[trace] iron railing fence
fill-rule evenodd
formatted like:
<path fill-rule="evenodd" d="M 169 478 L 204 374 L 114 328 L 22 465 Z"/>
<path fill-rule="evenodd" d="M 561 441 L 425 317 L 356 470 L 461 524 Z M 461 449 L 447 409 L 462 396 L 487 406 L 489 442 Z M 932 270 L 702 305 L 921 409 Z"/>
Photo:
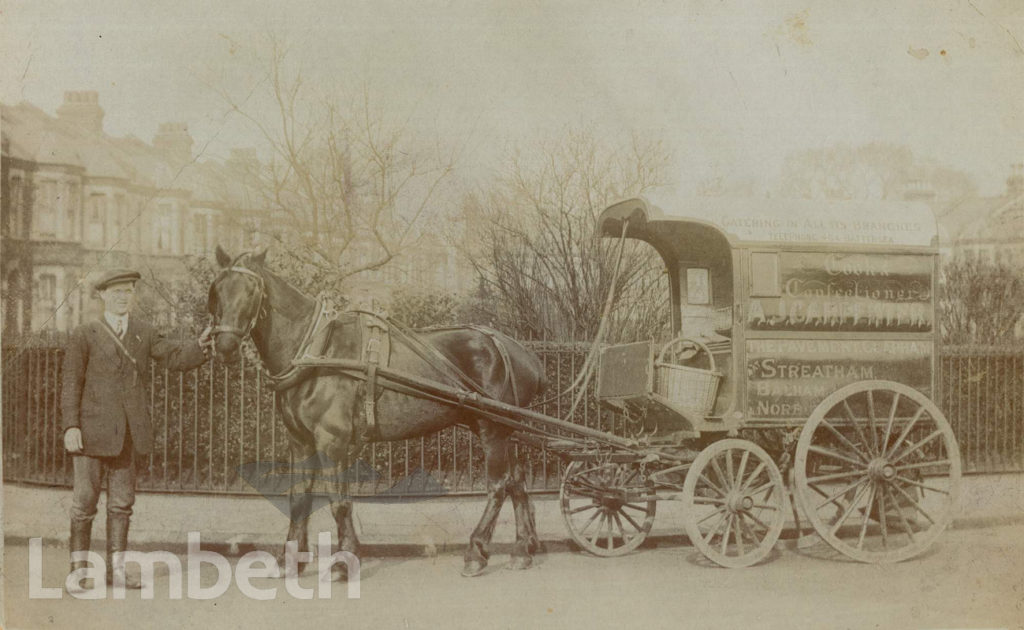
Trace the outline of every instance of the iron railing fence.
<path fill-rule="evenodd" d="M 277 487 L 272 477 L 289 463 L 288 437 L 275 409 L 274 397 L 260 368 L 245 359 L 231 366 L 211 361 L 190 373 L 169 372 L 151 364 L 150 406 L 155 435 L 154 451 L 138 465 L 138 488 L 142 491 L 250 494 Z M 938 402 L 956 431 L 967 472 L 1024 472 L 1024 349 L 959 347 L 943 349 L 939 360 L 942 400 Z M 2 395 L 4 480 L 69 487 L 71 479 L 71 459 L 63 449 L 60 399 L 62 344 L 49 337 L 3 347 Z M 367 445 L 360 454 L 353 494 L 361 496 L 463 494 L 484 492 L 483 452 L 472 433 L 463 427 L 451 427 L 422 438 Z M 590 345 L 582 343 L 529 342 L 529 346 L 543 359 L 548 378 L 548 395 L 566 390 L 581 368 Z M 564 463 L 544 447 L 516 443 L 531 491 L 557 491 Z M 621 435 L 627 433 L 627 419 L 598 408 L 591 390 L 573 414 L 572 421 Z M 565 419 L 573 401 L 570 391 L 536 408 L 544 414 Z"/>

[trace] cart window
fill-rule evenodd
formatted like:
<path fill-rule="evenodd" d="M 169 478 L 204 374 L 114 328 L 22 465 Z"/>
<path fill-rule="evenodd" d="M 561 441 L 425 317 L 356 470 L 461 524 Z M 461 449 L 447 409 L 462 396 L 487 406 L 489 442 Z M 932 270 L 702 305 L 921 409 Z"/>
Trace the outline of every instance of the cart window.
<path fill-rule="evenodd" d="M 687 268 L 686 273 L 687 283 L 686 287 L 687 303 L 692 304 L 711 304 L 709 270 L 705 268 Z"/>
<path fill-rule="evenodd" d="M 751 252 L 751 277 L 750 296 L 773 297 L 781 295 L 778 253 L 772 252 Z"/>

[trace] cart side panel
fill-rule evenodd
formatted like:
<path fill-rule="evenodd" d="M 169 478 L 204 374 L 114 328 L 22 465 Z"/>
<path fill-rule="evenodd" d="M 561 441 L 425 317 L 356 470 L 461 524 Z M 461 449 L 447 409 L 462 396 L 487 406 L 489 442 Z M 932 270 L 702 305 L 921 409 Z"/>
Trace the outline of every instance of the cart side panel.
<path fill-rule="evenodd" d="M 751 339 L 746 342 L 747 358 L 747 423 L 763 421 L 789 423 L 806 419 L 823 399 L 844 385 L 865 380 L 890 380 L 902 383 L 919 390 L 928 397 L 932 397 L 932 358 L 933 344 L 931 340 L 775 339 Z"/>

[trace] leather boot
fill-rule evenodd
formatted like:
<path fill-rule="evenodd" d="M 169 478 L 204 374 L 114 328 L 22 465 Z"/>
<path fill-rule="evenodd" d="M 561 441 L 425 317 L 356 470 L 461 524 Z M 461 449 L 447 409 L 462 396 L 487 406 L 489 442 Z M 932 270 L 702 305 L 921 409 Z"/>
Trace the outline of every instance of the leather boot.
<path fill-rule="evenodd" d="M 70 527 L 69 549 L 72 556 L 76 551 L 89 552 L 91 540 L 92 521 L 81 521 L 71 520 Z M 92 578 L 84 578 L 77 585 L 80 590 L 91 590 L 94 586 Z M 88 567 L 89 562 L 82 560 L 78 561 L 71 561 L 70 568 L 71 572 Z"/>
<path fill-rule="evenodd" d="M 142 585 L 138 578 L 126 574 L 123 554 L 117 553 L 127 551 L 127 540 L 129 525 L 129 516 L 121 514 L 107 514 L 107 554 L 106 558 L 107 566 L 106 580 L 108 585 L 114 585 L 116 577 L 123 580 L 125 589 L 140 589 Z"/>

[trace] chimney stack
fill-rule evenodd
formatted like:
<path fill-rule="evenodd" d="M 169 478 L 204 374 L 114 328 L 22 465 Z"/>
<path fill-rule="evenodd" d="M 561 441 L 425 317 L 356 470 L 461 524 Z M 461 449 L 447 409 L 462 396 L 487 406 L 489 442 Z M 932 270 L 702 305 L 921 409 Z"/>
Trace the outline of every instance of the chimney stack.
<path fill-rule="evenodd" d="M 167 156 L 177 164 L 182 165 L 191 161 L 193 140 L 188 131 L 187 123 L 161 123 L 153 140 L 153 146 L 165 152 Z"/>
<path fill-rule="evenodd" d="M 57 110 L 58 119 L 93 133 L 102 133 L 102 123 L 105 113 L 98 103 L 98 91 L 65 91 L 63 104 Z"/>

